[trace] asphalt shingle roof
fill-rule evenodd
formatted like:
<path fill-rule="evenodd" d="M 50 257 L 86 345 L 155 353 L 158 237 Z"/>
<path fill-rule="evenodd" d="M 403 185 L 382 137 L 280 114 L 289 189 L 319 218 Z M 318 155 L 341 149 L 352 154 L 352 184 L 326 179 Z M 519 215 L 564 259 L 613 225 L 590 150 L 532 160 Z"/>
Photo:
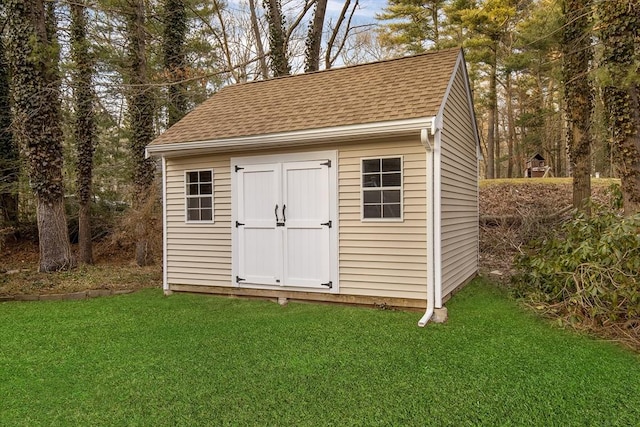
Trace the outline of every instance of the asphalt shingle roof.
<path fill-rule="evenodd" d="M 221 89 L 151 143 L 155 145 L 203 141 L 331 127 L 435 116 L 441 104 L 459 53 L 460 49 L 447 49 L 414 56 L 378 62 L 234 85 Z"/>

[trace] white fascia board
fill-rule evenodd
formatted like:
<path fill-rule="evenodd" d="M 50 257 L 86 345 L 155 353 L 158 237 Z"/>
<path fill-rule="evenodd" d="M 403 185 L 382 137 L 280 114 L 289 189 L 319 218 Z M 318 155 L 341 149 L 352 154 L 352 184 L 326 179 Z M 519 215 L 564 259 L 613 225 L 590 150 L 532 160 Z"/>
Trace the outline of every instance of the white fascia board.
<path fill-rule="evenodd" d="M 153 145 L 146 147 L 145 151 L 146 157 L 157 156 L 163 156 L 168 157 L 189 155 L 199 153 L 208 153 L 226 151 L 233 149 L 255 149 L 264 147 L 285 146 L 297 146 L 309 144 L 338 141 L 346 141 L 367 138 L 372 138 L 388 136 L 398 136 L 407 134 L 420 133 L 421 129 L 431 128 L 434 117 L 419 118 L 324 128 L 269 134 L 203 141 Z"/>

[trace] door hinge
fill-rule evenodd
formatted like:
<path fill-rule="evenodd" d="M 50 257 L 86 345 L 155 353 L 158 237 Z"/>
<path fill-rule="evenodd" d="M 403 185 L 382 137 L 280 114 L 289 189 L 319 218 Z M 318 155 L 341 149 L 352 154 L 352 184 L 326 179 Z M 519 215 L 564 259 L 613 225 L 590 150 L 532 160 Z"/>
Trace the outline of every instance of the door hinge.
<path fill-rule="evenodd" d="M 239 172 L 237 171 L 245 169 L 244 167 L 241 167 L 237 165 L 235 165 L 235 172 Z"/>
<path fill-rule="evenodd" d="M 332 163 L 331 160 L 327 160 L 326 162 L 321 163 L 321 165 L 331 167 Z"/>
<path fill-rule="evenodd" d="M 242 281 L 245 281 L 245 279 L 243 278 L 238 277 L 240 276 L 236 276 L 236 282 L 238 283 Z"/>
<path fill-rule="evenodd" d="M 240 222 L 236 220 L 235 225 L 237 229 L 239 226 L 243 226 L 245 225 L 244 223 L 240 223 Z"/>
<path fill-rule="evenodd" d="M 332 287 L 332 281 L 330 281 L 326 283 L 322 283 L 320 284 L 321 286 L 325 286 L 331 289 Z"/>
<path fill-rule="evenodd" d="M 332 222 L 330 219 L 329 221 L 325 223 L 322 223 L 319 225 L 323 226 L 327 226 L 328 228 L 332 228 Z"/>

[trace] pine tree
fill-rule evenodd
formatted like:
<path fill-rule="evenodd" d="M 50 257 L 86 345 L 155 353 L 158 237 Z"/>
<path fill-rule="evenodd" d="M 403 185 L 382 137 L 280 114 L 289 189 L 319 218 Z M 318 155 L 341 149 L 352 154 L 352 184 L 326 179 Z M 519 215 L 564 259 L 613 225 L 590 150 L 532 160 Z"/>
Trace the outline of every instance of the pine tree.
<path fill-rule="evenodd" d="M 36 197 L 40 253 L 39 271 L 48 272 L 69 268 L 75 264 L 70 248 L 64 204 L 64 189 L 62 171 L 63 164 L 60 96 L 58 68 L 59 49 L 55 36 L 52 3 L 47 9 L 43 0 L 7 0 L 7 9 L 11 11 L 7 26 L 7 50 L 11 71 L 11 85 L 16 115 L 14 133 L 21 143 L 27 158 L 30 182 Z"/>
<path fill-rule="evenodd" d="M 381 42 L 388 46 L 402 47 L 412 53 L 421 53 L 428 49 L 437 49 L 441 47 L 441 16 L 446 0 L 390 0 L 382 13 L 377 16 L 378 20 L 390 21 L 383 28 L 381 35 Z"/>
<path fill-rule="evenodd" d="M 78 258 L 81 263 L 93 264 L 91 222 L 91 205 L 93 158 L 96 142 L 96 122 L 94 109 L 95 95 L 93 91 L 92 82 L 94 67 L 86 32 L 87 22 L 84 0 L 77 0 L 71 4 L 71 52 L 75 66 L 73 72 L 74 107 L 75 111 L 74 124 L 74 133 L 77 157 L 77 189 L 79 205 L 79 213 Z"/>

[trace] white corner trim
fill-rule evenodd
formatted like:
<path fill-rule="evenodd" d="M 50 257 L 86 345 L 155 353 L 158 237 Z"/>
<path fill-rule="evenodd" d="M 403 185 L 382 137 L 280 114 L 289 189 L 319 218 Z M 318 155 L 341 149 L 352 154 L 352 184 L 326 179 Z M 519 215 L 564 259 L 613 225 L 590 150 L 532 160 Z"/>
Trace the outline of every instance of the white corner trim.
<path fill-rule="evenodd" d="M 433 126 L 433 117 L 418 118 L 362 124 L 333 127 L 287 132 L 200 141 L 153 145 L 147 146 L 145 150 L 145 156 L 172 156 L 184 155 L 186 151 L 190 154 L 201 152 L 210 152 L 223 151 L 235 148 L 259 148 L 269 146 L 279 146 L 311 144 L 321 142 L 342 141 L 391 135 L 411 134 Z"/>
<path fill-rule="evenodd" d="M 166 159 L 163 155 L 161 160 L 162 170 L 162 226 L 163 232 L 162 237 L 163 255 L 163 259 L 162 263 L 163 267 L 162 277 L 163 283 L 163 291 L 165 292 L 169 291 L 167 262 L 168 258 L 167 250 L 168 246 L 167 229 L 167 174 Z"/>

